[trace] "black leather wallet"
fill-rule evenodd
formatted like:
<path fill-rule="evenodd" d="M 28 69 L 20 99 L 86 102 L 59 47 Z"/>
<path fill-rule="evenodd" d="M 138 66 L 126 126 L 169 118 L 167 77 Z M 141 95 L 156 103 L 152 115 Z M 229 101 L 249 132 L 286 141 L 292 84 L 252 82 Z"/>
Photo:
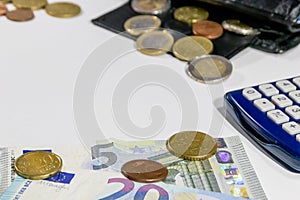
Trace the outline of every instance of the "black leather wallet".
<path fill-rule="evenodd" d="M 233 0 L 176 0 L 172 0 L 172 5 L 169 11 L 158 16 L 162 22 L 162 27 L 174 30 L 173 35 L 176 40 L 184 35 L 192 35 L 192 30 L 190 26 L 178 21 L 173 18 L 173 13 L 176 8 L 183 6 L 197 6 L 206 9 L 209 13 L 209 19 L 220 23 L 224 20 L 231 19 L 237 19 L 251 26 L 260 30 L 261 34 L 257 35 L 251 35 L 245 36 L 236 34 L 225 30 L 224 33 L 220 38 L 212 40 L 214 47 L 213 54 L 220 55 L 229 59 L 245 48 L 249 46 L 268 52 L 275 53 L 282 53 L 295 46 L 300 42 L 300 34 L 298 31 L 299 28 L 296 21 L 285 21 L 283 17 L 289 13 L 289 16 L 294 16 L 298 4 L 291 0 L 264 0 L 259 1 L 255 0 L 241 0 L 237 1 Z M 132 39 L 136 39 L 137 38 L 125 32 L 123 25 L 126 20 L 131 17 L 139 14 L 133 11 L 129 2 L 120 7 L 101 16 L 92 20 L 94 24 L 119 34 L 121 34 Z M 278 7 L 274 6 L 284 1 L 290 3 L 289 9 L 283 9 L 284 12 L 280 12 L 282 15 L 276 14 L 276 18 L 271 18 L 274 16 L 274 12 L 270 12 Z M 272 2 L 269 7 L 266 6 L 267 2 Z M 177 31 L 183 34 L 176 34 Z"/>

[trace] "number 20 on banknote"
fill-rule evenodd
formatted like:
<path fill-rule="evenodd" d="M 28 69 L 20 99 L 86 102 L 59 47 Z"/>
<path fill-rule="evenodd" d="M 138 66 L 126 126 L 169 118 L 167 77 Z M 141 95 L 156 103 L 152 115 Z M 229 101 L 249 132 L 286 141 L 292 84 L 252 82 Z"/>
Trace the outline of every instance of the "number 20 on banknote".
<path fill-rule="evenodd" d="M 111 178 L 108 180 L 108 184 L 117 183 L 121 183 L 125 186 L 122 189 L 110 195 L 99 199 L 100 200 L 106 200 L 119 199 L 123 199 L 122 197 L 136 190 L 134 182 L 130 180 L 122 178 Z M 143 200 L 148 192 L 148 191 L 153 189 L 157 191 L 159 193 L 159 197 L 158 200 L 167 200 L 169 199 L 169 195 L 167 191 L 161 187 L 154 184 L 147 184 L 139 187 L 135 193 L 133 193 L 134 195 L 133 199 L 136 200 Z"/>

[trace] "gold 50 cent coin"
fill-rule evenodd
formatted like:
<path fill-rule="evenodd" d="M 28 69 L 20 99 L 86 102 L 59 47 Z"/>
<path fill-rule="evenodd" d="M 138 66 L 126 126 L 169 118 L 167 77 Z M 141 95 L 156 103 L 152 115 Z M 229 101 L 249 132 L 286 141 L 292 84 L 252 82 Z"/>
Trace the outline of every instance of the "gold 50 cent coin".
<path fill-rule="evenodd" d="M 208 39 L 204 37 L 200 36 L 187 36 L 177 40 L 173 46 L 173 53 L 178 59 L 186 61 L 189 61 L 195 58 L 195 57 L 205 55 L 211 53 L 213 50 L 213 43 Z"/>
<path fill-rule="evenodd" d="M 190 160 L 204 160 L 209 158 L 215 154 L 217 150 L 217 144 L 214 138 L 206 134 L 201 132 L 191 131 L 183 131 L 185 132 L 180 132 L 175 134 L 169 138 L 166 145 L 169 152 L 178 157 L 183 159 Z"/>
<path fill-rule="evenodd" d="M 202 8 L 193 6 L 186 6 L 178 8 L 174 11 L 174 18 L 179 21 L 189 24 L 192 24 L 200 20 L 205 20 L 207 19 L 209 15 L 208 11 Z"/>
<path fill-rule="evenodd" d="M 156 182 L 164 180 L 167 176 L 168 175 L 168 171 L 166 167 L 165 167 L 161 164 L 155 161 L 142 159 L 138 159 L 140 160 L 133 160 L 126 163 L 122 166 L 121 170 L 122 174 L 128 178 L 128 179 L 139 182 L 147 183 Z"/>
<path fill-rule="evenodd" d="M 224 57 L 216 55 L 203 55 L 205 56 L 197 57 L 191 61 L 190 62 L 186 70 L 187 74 L 193 79 L 199 82 L 204 83 L 214 83 L 219 82 L 227 78 L 231 75 L 233 69 L 232 64 L 229 60 Z"/>
<path fill-rule="evenodd" d="M 17 158 L 14 164 L 15 169 L 18 175 L 28 179 L 37 180 L 48 178 L 52 176 L 61 171 L 62 167 L 62 160 L 59 156 L 55 154 L 50 152 L 40 151 L 36 151 L 32 152 L 26 153 Z"/>
<path fill-rule="evenodd" d="M 81 12 L 81 10 L 79 6 L 75 4 L 67 2 L 60 2 L 56 3 L 48 4 L 46 7 L 46 13 L 49 15 L 60 18 L 68 18 L 76 16 Z"/>
<path fill-rule="evenodd" d="M 124 24 L 124 27 L 126 31 L 132 35 L 134 35 L 136 36 L 146 32 L 151 31 L 156 29 L 161 26 L 161 21 L 158 17 L 150 15 L 140 15 L 129 18 L 126 21 Z"/>
<path fill-rule="evenodd" d="M 136 48 L 142 53 L 146 55 L 155 56 L 161 55 L 167 53 L 172 47 L 174 40 L 173 36 L 167 31 L 165 30 L 161 31 L 159 30 L 155 30 L 157 31 L 153 31 L 145 33 L 138 37 L 136 41 Z"/>
<path fill-rule="evenodd" d="M 47 4 L 47 0 L 13 0 L 12 3 L 13 3 L 15 7 L 20 8 L 29 8 L 33 10 L 35 10 L 43 8 Z"/>

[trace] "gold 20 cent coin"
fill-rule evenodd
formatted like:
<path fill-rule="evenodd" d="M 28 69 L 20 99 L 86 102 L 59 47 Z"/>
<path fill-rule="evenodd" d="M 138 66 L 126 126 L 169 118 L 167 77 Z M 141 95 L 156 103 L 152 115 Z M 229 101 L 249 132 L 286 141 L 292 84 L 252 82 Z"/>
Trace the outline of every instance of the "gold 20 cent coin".
<path fill-rule="evenodd" d="M 44 151 L 35 151 L 33 152 L 26 153 L 17 158 L 14 164 L 15 169 L 18 175 L 23 176 L 21 177 L 34 180 L 38 180 L 48 178 L 53 176 L 62 170 L 62 159 L 57 155 L 53 153 Z"/>
<path fill-rule="evenodd" d="M 214 138 L 213 138 L 207 134 L 201 132 L 193 131 L 184 131 L 175 134 L 169 138 L 166 145 L 169 152 L 178 157 L 183 159 L 190 160 L 204 160 L 209 158 L 215 154 L 217 150 L 217 144 Z"/>

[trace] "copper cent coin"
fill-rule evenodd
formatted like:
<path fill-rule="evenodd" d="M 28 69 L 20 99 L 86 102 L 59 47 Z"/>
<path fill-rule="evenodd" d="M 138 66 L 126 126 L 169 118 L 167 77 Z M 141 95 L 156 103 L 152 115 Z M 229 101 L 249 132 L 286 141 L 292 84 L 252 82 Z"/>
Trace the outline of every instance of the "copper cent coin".
<path fill-rule="evenodd" d="M 200 35 L 206 37 L 210 39 L 215 39 L 221 37 L 223 33 L 223 26 L 218 23 L 213 21 L 207 20 L 201 20 L 203 21 L 199 21 L 195 23 L 194 22 L 192 29 L 194 34 L 196 35 Z"/>
<path fill-rule="evenodd" d="M 168 172 L 167 168 L 162 165 L 162 164 L 155 161 L 143 159 L 139 159 L 137 160 L 133 160 L 126 163 L 122 166 L 121 170 L 122 174 L 128 178 L 128 179 L 139 182 L 146 183 L 158 182 L 163 180 L 167 177 L 168 173 Z"/>
<path fill-rule="evenodd" d="M 14 11 L 7 12 L 6 17 L 11 20 L 14 21 L 28 21 L 34 18 L 34 15 L 31 9 L 27 8 L 19 8 L 21 9 L 12 10 Z"/>
<path fill-rule="evenodd" d="M 7 8 L 5 4 L 0 3 L 0 16 L 4 15 L 8 12 Z"/>

